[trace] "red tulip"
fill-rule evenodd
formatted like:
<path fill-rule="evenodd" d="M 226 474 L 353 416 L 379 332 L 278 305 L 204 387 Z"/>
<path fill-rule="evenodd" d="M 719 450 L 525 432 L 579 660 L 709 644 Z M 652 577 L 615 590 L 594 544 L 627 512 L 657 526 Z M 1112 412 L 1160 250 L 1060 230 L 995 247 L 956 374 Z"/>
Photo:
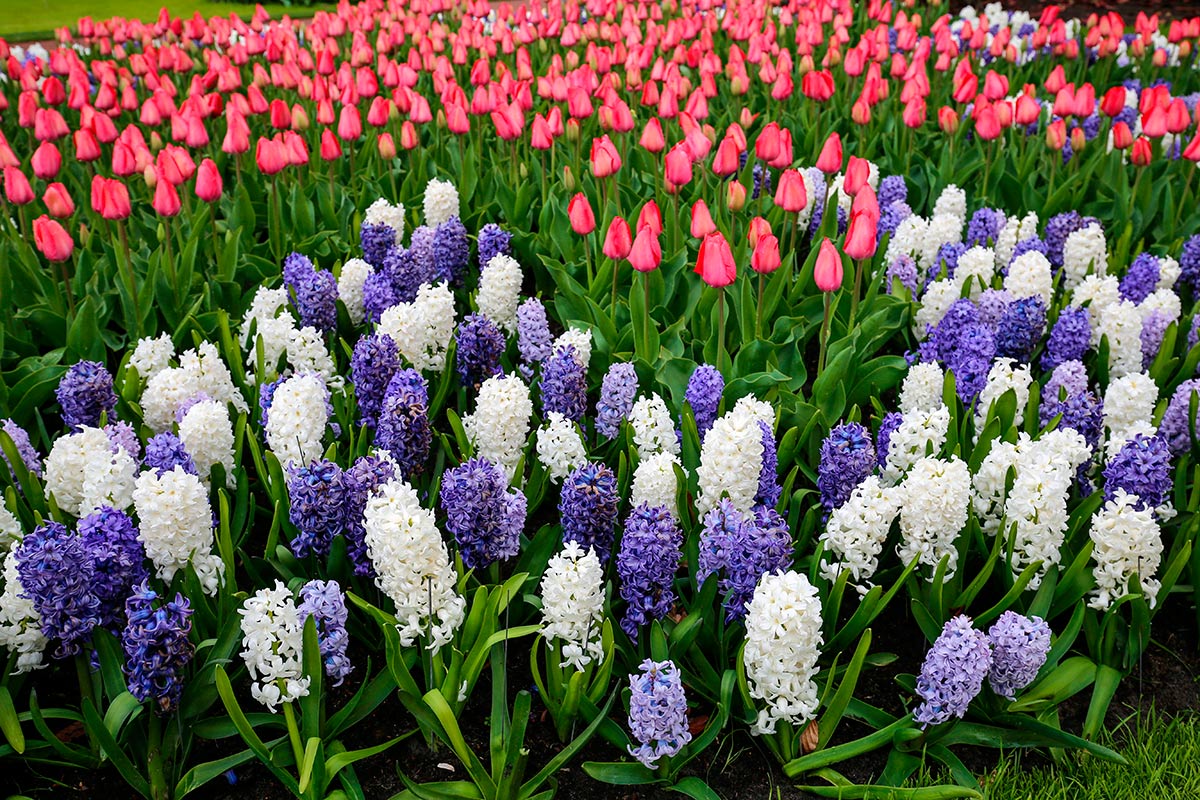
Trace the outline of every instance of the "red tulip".
<path fill-rule="evenodd" d="M 338 137 L 344 141 L 352 141 L 361 138 L 363 129 L 360 115 L 357 106 L 351 105 L 343 105 L 339 117 L 337 131 Z"/>
<path fill-rule="evenodd" d="M 278 130 L 282 130 L 290 128 L 292 123 L 292 115 L 286 101 L 282 99 L 276 99 L 271 101 L 270 106 L 270 123 L 272 127 Z"/>
<path fill-rule="evenodd" d="M 332 161 L 340 158 L 343 153 L 341 145 L 338 139 L 330 128 L 324 128 L 322 131 L 319 154 L 322 159 L 326 161 Z"/>
<path fill-rule="evenodd" d="M 19 169 L 13 166 L 6 166 L 3 173 L 6 197 L 9 202 L 15 205 L 24 205 L 33 201 L 35 196 L 27 178 Z"/>
<path fill-rule="evenodd" d="M 105 219 L 111 221 L 127 219 L 131 212 L 131 205 L 127 187 L 120 181 L 113 179 L 107 179 L 98 175 L 93 178 L 91 196 L 92 208 Z"/>
<path fill-rule="evenodd" d="M 287 159 L 288 164 L 292 166 L 299 166 L 306 165 L 309 160 L 309 154 L 305 140 L 298 133 L 289 130 L 282 134 L 283 144 Z"/>
<path fill-rule="evenodd" d="M 774 200 L 775 204 L 787 212 L 796 213 L 804 209 L 808 202 L 806 186 L 802 175 L 798 170 L 788 169 L 781 174 L 776 189 Z"/>
<path fill-rule="evenodd" d="M 994 107 L 988 106 L 979 110 L 975 117 L 975 130 L 980 139 L 984 141 L 990 141 L 998 138 L 1001 134 L 1001 125 L 998 116 Z"/>
<path fill-rule="evenodd" d="M 1122 150 L 1129 148 L 1133 142 L 1133 136 L 1131 131 L 1127 124 L 1122 121 L 1118 121 L 1112 128 L 1112 145 L 1115 149 Z M 1193 142 L 1200 141 L 1200 135 Z M 1185 149 L 1184 157 L 1188 157 Z"/>
<path fill-rule="evenodd" d="M 75 148 L 75 154 L 78 161 L 87 163 L 98 159 L 101 155 L 101 151 L 100 146 L 95 136 L 90 131 L 81 129 L 74 132 L 73 137 Z"/>
<path fill-rule="evenodd" d="M 603 254 L 615 261 L 626 258 L 630 253 L 632 245 L 632 236 L 627 222 L 621 216 L 615 216 L 609 225 L 602 248 Z"/>
<path fill-rule="evenodd" d="M 591 152 L 591 164 L 593 175 L 597 178 L 605 178 L 614 174 L 620 169 L 622 162 L 615 146 L 606 134 L 593 140 Z"/>
<path fill-rule="evenodd" d="M 33 225 L 34 240 L 37 248 L 47 259 L 53 262 L 62 262 L 67 260 L 71 257 L 74 247 L 74 242 L 71 236 L 61 224 L 45 214 L 34 220 Z"/>
<path fill-rule="evenodd" d="M 693 205 L 691 213 L 691 221 L 690 232 L 692 237 L 697 238 L 703 238 L 717 229 L 703 198 L 697 200 Z"/>
<path fill-rule="evenodd" d="M 657 268 L 661 262 L 662 253 L 658 235 L 650 226 L 643 226 L 639 230 L 629 253 L 628 259 L 635 270 L 642 272 L 650 272 Z"/>
<path fill-rule="evenodd" d="M 1137 166 L 1142 167 L 1149 165 L 1152 160 L 1152 154 L 1151 143 L 1148 138 L 1141 136 L 1136 139 L 1133 143 L 1130 157 L 1133 164 Z"/>
<path fill-rule="evenodd" d="M 195 190 L 197 197 L 202 201 L 212 203 L 219 199 L 223 191 L 223 182 L 219 170 L 211 158 L 205 158 L 197 169 Z"/>
<path fill-rule="evenodd" d="M 56 146 L 51 141 L 43 141 L 32 156 L 31 163 L 34 174 L 41 180 L 51 180 L 57 175 L 61 167 L 61 155 Z"/>
<path fill-rule="evenodd" d="M 866 185 L 869 178 L 869 161 L 855 156 L 850 156 L 846 170 L 842 188 L 849 195 L 856 195 L 862 187 Z"/>
<path fill-rule="evenodd" d="M 817 168 L 827 174 L 833 174 L 841 170 L 843 155 L 840 135 L 834 130 L 826 140 L 816 163 Z"/>
<path fill-rule="evenodd" d="M 783 169 L 789 167 L 792 163 L 794 159 L 793 152 L 792 138 L 790 130 L 786 128 L 781 128 L 779 134 L 779 150 L 776 157 L 768 161 L 768 165 L 777 169 Z"/>
<path fill-rule="evenodd" d="M 181 208 L 181 201 L 175 186 L 161 174 L 156 174 L 155 194 L 152 203 L 154 209 L 161 216 L 172 217 L 178 214 Z"/>
<path fill-rule="evenodd" d="M 48 186 L 43 196 L 43 201 L 52 217 L 65 218 L 70 216 L 74 213 L 75 207 L 72 199 L 63 183 L 55 182 Z"/>
<path fill-rule="evenodd" d="M 287 166 L 287 156 L 286 149 L 280 142 L 260 137 L 257 142 L 256 149 L 256 164 L 262 173 L 269 176 L 275 175 Z"/>
<path fill-rule="evenodd" d="M 819 290 L 823 292 L 835 292 L 841 287 L 843 279 L 843 270 L 842 259 L 835 246 L 827 236 L 822 241 L 814 269 L 814 279 Z"/>
<path fill-rule="evenodd" d="M 700 246 L 697 262 L 694 271 L 699 274 L 706 284 L 712 287 L 719 288 L 732 284 L 736 277 L 736 267 L 729 243 L 719 231 L 714 231 L 705 236 Z"/>
<path fill-rule="evenodd" d="M 686 142 L 680 142 L 672 147 L 668 152 L 665 158 L 665 177 L 667 181 L 676 186 L 684 186 L 692 180 L 692 154 Z"/>
<path fill-rule="evenodd" d="M 768 221 L 764 218 L 760 216 L 756 216 L 750 222 L 747 237 L 751 247 L 756 247 L 758 242 L 762 237 L 772 234 L 772 230 Z"/>
<path fill-rule="evenodd" d="M 1062 150 L 1066 142 L 1067 134 L 1064 120 L 1058 119 L 1053 122 L 1047 127 L 1046 138 L 1047 145 L 1054 150 Z"/>
<path fill-rule="evenodd" d="M 952 108 L 943 105 L 938 112 L 938 123 L 939 127 L 944 133 L 952 135 L 957 132 L 959 125 L 959 117 L 957 112 Z"/>
<path fill-rule="evenodd" d="M 778 269 L 781 263 L 778 238 L 769 233 L 760 237 L 755 245 L 750 263 L 751 269 L 760 274 L 769 274 Z"/>
<path fill-rule="evenodd" d="M 531 129 L 531 145 L 534 149 L 541 150 L 550 150 L 553 146 L 554 138 L 550 131 L 549 124 L 544 116 L 540 114 L 535 114 Z"/>
<path fill-rule="evenodd" d="M 655 235 L 661 234 L 663 230 L 663 224 L 661 212 L 655 200 L 651 199 L 644 204 L 639 214 L 636 226 L 639 231 L 644 227 L 649 227 L 654 231 Z"/>
<path fill-rule="evenodd" d="M 1116 86 L 1109 89 L 1102 98 L 1100 105 L 1101 111 L 1109 117 L 1114 117 L 1124 109 L 1126 104 L 1126 90 L 1124 86 Z"/>
<path fill-rule="evenodd" d="M 769 162 L 775 159 L 779 155 L 780 143 L 779 137 L 780 131 L 777 123 L 771 121 L 759 135 L 755 144 L 755 154 L 758 159 Z"/>
<path fill-rule="evenodd" d="M 593 211 L 587 198 L 583 193 L 577 193 L 570 201 L 568 207 L 568 215 L 573 231 L 578 235 L 587 235 L 596 229 L 596 221 Z"/>
<path fill-rule="evenodd" d="M 662 128 L 661 123 L 657 117 L 651 117 L 644 127 L 639 143 L 646 151 L 656 154 L 662 152 L 665 148 L 665 140 Z"/>
<path fill-rule="evenodd" d="M 734 174 L 739 168 L 739 152 L 735 141 L 730 136 L 726 136 L 717 147 L 712 166 L 713 171 L 717 176 L 724 177 Z"/>

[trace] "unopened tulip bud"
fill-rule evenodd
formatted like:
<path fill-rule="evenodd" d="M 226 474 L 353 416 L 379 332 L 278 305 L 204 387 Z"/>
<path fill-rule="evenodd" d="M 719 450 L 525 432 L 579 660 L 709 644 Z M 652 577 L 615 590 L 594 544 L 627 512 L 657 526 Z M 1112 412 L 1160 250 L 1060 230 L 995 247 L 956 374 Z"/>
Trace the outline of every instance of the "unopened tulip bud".
<path fill-rule="evenodd" d="M 574 192 L 577 187 L 577 182 L 569 165 L 563 166 L 563 185 L 567 192 Z"/>
<path fill-rule="evenodd" d="M 745 206 L 747 195 L 747 191 L 745 185 L 738 181 L 731 181 L 727 182 L 726 199 L 727 206 L 731 211 L 738 212 L 742 210 Z"/>

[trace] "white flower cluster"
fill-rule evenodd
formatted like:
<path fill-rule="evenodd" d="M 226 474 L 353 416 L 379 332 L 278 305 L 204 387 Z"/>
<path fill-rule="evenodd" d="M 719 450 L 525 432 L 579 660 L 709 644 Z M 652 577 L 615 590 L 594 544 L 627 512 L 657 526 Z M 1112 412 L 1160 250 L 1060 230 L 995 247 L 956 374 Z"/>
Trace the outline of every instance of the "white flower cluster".
<path fill-rule="evenodd" d="M 159 372 L 170 367 L 170 363 L 175 355 L 174 345 L 169 334 L 164 332 L 155 338 L 145 337 L 139 340 L 126 366 L 136 369 L 142 381 L 147 381 Z"/>
<path fill-rule="evenodd" d="M 141 399 L 144 423 L 157 433 L 171 430 L 177 410 L 182 403 L 199 394 L 204 394 L 216 401 L 232 405 L 237 412 L 245 413 L 248 409 L 245 400 L 234 385 L 231 375 L 215 346 L 209 342 L 202 342 L 194 349 L 186 351 L 180 358 L 180 366 L 165 368 L 155 374 L 147 383 Z"/>
<path fill-rule="evenodd" d="M 911 214 L 900 222 L 890 239 L 885 254 L 885 263 L 891 263 L 897 258 L 903 255 L 911 256 L 915 258 L 928 229 L 928 222 L 917 214 Z"/>
<path fill-rule="evenodd" d="M 453 295 L 444 282 L 436 285 L 424 284 L 420 287 L 413 302 L 396 304 L 383 312 L 377 332 L 389 335 L 395 342 L 401 354 L 417 369 L 423 371 L 440 371 L 444 369 L 448 344 L 453 337 L 456 321 Z"/>
<path fill-rule="evenodd" d="M 920 298 L 920 305 L 913 318 L 913 330 L 915 335 L 922 339 L 926 337 L 930 328 L 935 326 L 940 322 L 954 302 L 961 298 L 961 287 L 954 279 L 940 279 L 931 282 Z"/>
<path fill-rule="evenodd" d="M 553 341 L 551 352 L 567 346 L 574 347 L 576 358 L 586 371 L 590 363 L 592 348 L 592 336 L 591 331 L 569 327 Z"/>
<path fill-rule="evenodd" d="M 212 468 L 219 464 L 224 468 L 228 484 L 232 486 L 234 463 L 234 433 L 227 405 L 210 399 L 205 399 L 191 406 L 178 425 L 178 435 L 188 453 L 192 458 L 201 477 L 207 482 Z"/>
<path fill-rule="evenodd" d="M 1088 274 L 1102 276 L 1107 273 L 1108 259 L 1106 239 L 1102 227 L 1097 223 L 1093 222 L 1082 228 L 1071 232 L 1065 240 L 1063 252 L 1063 264 L 1064 288 L 1068 291 L 1074 290 Z"/>
<path fill-rule="evenodd" d="M 996 266 L 997 270 L 1003 270 L 1008 267 L 1017 244 L 1026 239 L 1036 237 L 1038 233 L 1039 219 L 1036 212 L 1030 211 L 1022 218 L 1011 216 L 1007 217 L 1005 225 L 1002 229 L 995 244 Z"/>
<path fill-rule="evenodd" d="M 1011 389 L 1015 393 L 1016 405 L 1013 425 L 1019 429 L 1024 421 L 1024 414 L 1029 398 L 1033 377 L 1029 366 L 1021 364 L 1010 358 L 999 358 L 994 361 L 987 376 L 985 385 L 980 392 L 976 406 L 976 434 L 982 431 L 992 405 Z"/>
<path fill-rule="evenodd" d="M 85 426 L 77 432 L 65 435 L 55 441 L 44 463 L 45 494 L 47 499 L 53 498 L 59 509 L 75 517 L 82 517 L 105 505 L 124 510 L 132 503 L 137 466 L 132 456 L 121 447 L 114 446 L 104 430 Z"/>
<path fill-rule="evenodd" d="M 604 616 L 605 590 L 603 570 L 598 558 L 590 547 L 585 552 L 576 541 L 566 543 L 561 551 L 550 559 L 540 586 L 541 590 L 543 621 L 540 634 L 549 642 L 557 640 L 560 646 L 562 663 L 581 671 L 594 660 L 601 660 L 604 656 L 602 645 L 602 624 Z"/>
<path fill-rule="evenodd" d="M 170 582 L 178 570 L 192 566 L 206 594 L 215 595 L 224 577 L 224 562 L 211 552 L 214 543 L 212 511 L 207 490 L 199 478 L 177 465 L 173 470 L 159 475 L 153 470 L 143 472 L 138 478 L 133 493 L 133 501 L 138 518 L 138 536 L 160 579 Z"/>
<path fill-rule="evenodd" d="M 325 343 L 323 333 L 310 325 L 290 331 L 286 349 L 288 362 L 294 373 L 309 372 L 319 374 L 325 382 L 332 386 L 342 386 L 343 380 L 338 374 L 332 357 Z"/>
<path fill-rule="evenodd" d="M 878 566 L 878 559 L 893 523 L 903 502 L 903 487 L 884 486 L 877 476 L 870 475 L 855 487 L 847 501 L 830 513 L 826 528 L 820 537 L 825 546 L 825 554 L 820 565 L 822 576 L 831 581 L 835 581 L 843 570 L 850 570 L 852 582 L 861 593 L 865 593 Z"/>
<path fill-rule="evenodd" d="M 903 381 L 899 399 L 899 411 L 903 415 L 932 411 L 943 405 L 943 388 L 945 375 L 940 365 L 935 361 L 925 361 L 912 366 L 908 371 Z"/>
<path fill-rule="evenodd" d="M 523 278 L 520 264 L 509 255 L 501 253 L 494 256 L 483 268 L 476 297 L 476 305 L 480 312 L 509 334 L 515 333 L 517 329 L 517 311 L 520 298 L 520 291 Z"/>
<path fill-rule="evenodd" d="M 904 415 L 900 425 L 890 436 L 883 472 L 883 482 L 887 485 L 894 485 L 911 466 L 930 452 L 935 454 L 940 451 L 946 440 L 950 419 L 949 407 L 940 403 L 937 407 Z"/>
<path fill-rule="evenodd" d="M 363 294 L 365 282 L 372 272 L 371 266 L 361 258 L 351 258 L 343 264 L 338 279 L 338 297 L 343 301 L 352 324 L 358 325 L 362 323 L 365 317 Z"/>
<path fill-rule="evenodd" d="M 947 578 L 953 575 L 957 568 L 957 550 L 954 543 L 967 521 L 970 500 L 971 478 L 967 464 L 955 455 L 948 460 L 929 457 L 920 458 L 909 470 L 902 487 L 904 500 L 900 510 L 899 523 L 902 541 L 896 550 L 903 564 L 909 564 L 913 559 L 930 568 L 929 578 L 933 579 L 933 571 L 944 557 L 948 557 Z"/>
<path fill-rule="evenodd" d="M 718 504 L 722 497 L 727 497 L 739 511 L 751 510 L 758 490 L 763 453 L 762 431 L 758 423 L 761 418 L 758 408 L 740 400 L 734 408 L 716 420 L 706 435 L 701 447 L 700 464 L 697 470 L 699 493 L 696 499 L 697 512 L 702 516 Z"/>
<path fill-rule="evenodd" d="M 972 505 L 982 530 L 990 535 L 995 535 L 999 530 L 1007 497 L 1007 481 L 1010 470 L 1015 469 L 1020 455 L 1019 444 L 995 439 L 972 479 Z M 1019 441 L 1027 443 L 1029 435 L 1022 433 Z"/>
<path fill-rule="evenodd" d="M 251 695 L 274 713 L 280 703 L 288 703 L 308 695 L 310 679 L 303 674 L 303 626 L 292 594 L 282 582 L 276 580 L 274 587 L 261 589 L 247 599 L 240 610 L 243 649 L 241 654 L 252 679 Z"/>
<path fill-rule="evenodd" d="M 465 602 L 456 590 L 456 574 L 444 542 L 436 526 L 433 512 L 422 507 L 415 491 L 402 480 L 392 480 L 381 487 L 368 500 L 364 514 L 364 539 L 371 562 L 377 574 L 375 583 L 395 604 L 401 643 L 406 647 L 423 637 L 429 650 L 435 652 L 450 642 L 465 618 Z"/>
<path fill-rule="evenodd" d="M 533 406 L 527 385 L 516 375 L 490 377 L 481 385 L 476 402 L 476 411 L 463 418 L 464 431 L 475 447 L 475 454 L 503 467 L 511 480 L 514 476 L 528 437 Z"/>
<path fill-rule="evenodd" d="M 547 424 L 538 431 L 536 447 L 539 460 L 552 481 L 557 483 L 588 460 L 585 446 L 576 423 L 557 412 L 549 412 L 547 420 Z"/>
<path fill-rule="evenodd" d="M 640 458 L 644 459 L 661 452 L 679 454 L 680 448 L 673 420 L 665 403 L 657 393 L 640 397 L 633 406 L 628 416 L 633 432 L 633 438 Z"/>
<path fill-rule="evenodd" d="M 323 451 L 322 441 L 328 421 L 327 388 L 319 376 L 312 373 L 291 375 L 276 387 L 271 402 L 265 432 L 267 443 L 285 468 L 290 464 L 306 465 L 320 458 Z"/>
<path fill-rule="evenodd" d="M 1092 553 L 1096 586 L 1088 605 L 1099 610 L 1107 610 L 1113 602 L 1127 593 L 1130 579 L 1136 576 L 1142 591 L 1150 606 L 1154 607 L 1161 584 L 1154 576 L 1160 564 L 1163 548 L 1160 529 L 1152 508 L 1137 509 L 1139 499 L 1118 488 L 1112 498 L 1092 517 L 1090 537 L 1094 545 Z"/>
<path fill-rule="evenodd" d="M 980 246 L 974 246 L 966 250 L 959 258 L 951 281 L 960 288 L 960 296 L 962 288 L 966 287 L 972 299 L 978 297 L 984 289 L 990 287 L 995 275 L 995 257 L 992 249 Z"/>
<path fill-rule="evenodd" d="M 767 703 L 758 713 L 752 734 L 772 734 L 780 721 L 793 725 L 800 725 L 814 718 L 819 704 L 818 688 L 814 678 L 817 672 L 817 661 L 822 643 L 822 614 L 817 591 L 803 574 L 790 571 L 762 576 L 747 607 L 745 645 L 743 656 L 750 697 Z"/>
<path fill-rule="evenodd" d="M 427 184 L 424 192 L 423 205 L 424 221 L 427 226 L 435 227 L 447 221 L 452 217 L 460 216 L 460 201 L 459 194 L 453 183 L 433 177 Z"/>
<path fill-rule="evenodd" d="M 681 466 L 679 459 L 675 454 L 663 451 L 652 455 L 640 461 L 635 469 L 632 483 L 630 503 L 631 508 L 635 508 L 643 503 L 653 506 L 666 508 L 672 516 L 678 517 L 677 497 L 678 483 L 675 467 Z"/>
<path fill-rule="evenodd" d="M 7 552 L 22 536 L 22 529 L 19 521 L 9 508 L 5 499 L 0 498 L 0 552 Z"/>
<path fill-rule="evenodd" d="M 937 256 L 942 246 L 961 242 L 964 221 L 962 217 L 951 214 L 938 214 L 930 217 L 923 236 L 917 241 L 917 259 L 920 266 L 927 274 L 937 268 Z"/>
<path fill-rule="evenodd" d="M 374 225 L 382 224 L 392 228 L 395 232 L 397 242 L 401 241 L 405 232 L 405 207 L 398 203 L 393 205 L 383 198 L 379 198 L 366 209 L 364 217 L 364 223 Z"/>
<path fill-rule="evenodd" d="M 1108 457 L 1115 455 L 1125 443 L 1139 433 L 1152 435 L 1157 431 L 1151 421 L 1158 398 L 1158 386 L 1148 373 L 1138 371 L 1111 381 L 1104 397 L 1103 412 L 1104 425 L 1108 433 L 1107 446 Z"/>
<path fill-rule="evenodd" d="M 271 288 L 260 286 L 243 318 L 240 334 L 241 346 L 245 350 L 248 368 L 257 363 L 257 342 L 261 342 L 263 354 L 264 374 L 258 378 L 269 380 L 275 375 L 280 360 L 288 350 L 290 340 L 296 329 L 295 319 L 287 310 L 289 299 L 286 287 Z M 252 327 L 254 331 L 254 338 L 250 339 Z"/>
<path fill-rule="evenodd" d="M 1015 258 L 1012 262 L 1003 283 L 1003 288 L 1011 293 L 1014 300 L 1035 296 L 1040 297 L 1048 306 L 1052 302 L 1054 293 L 1052 267 L 1048 259 L 1037 250 L 1030 250 Z"/>
<path fill-rule="evenodd" d="M 967 201 L 965 191 L 955 184 L 949 184 L 941 192 L 935 202 L 932 212 L 932 216 L 949 215 L 957 217 L 961 220 L 966 220 Z"/>
<path fill-rule="evenodd" d="M 24 591 L 20 581 L 15 551 L 11 550 L 5 555 L 3 567 L 4 589 L 0 597 L 0 646 L 17 656 L 15 672 L 22 673 L 43 667 L 43 652 L 48 642 L 41 630 L 40 619 L 32 600 L 23 596 Z"/>

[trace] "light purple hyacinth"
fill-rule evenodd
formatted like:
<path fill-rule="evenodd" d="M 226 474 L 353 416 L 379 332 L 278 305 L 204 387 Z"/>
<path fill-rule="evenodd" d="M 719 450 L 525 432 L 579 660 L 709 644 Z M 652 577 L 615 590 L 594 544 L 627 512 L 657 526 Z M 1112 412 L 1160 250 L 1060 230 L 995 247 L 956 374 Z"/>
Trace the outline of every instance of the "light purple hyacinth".
<path fill-rule="evenodd" d="M 479 229 L 477 237 L 477 258 L 478 268 L 481 270 L 497 255 L 510 253 L 511 234 L 495 223 L 488 223 Z"/>
<path fill-rule="evenodd" d="M 1051 628 L 1041 617 L 1027 617 L 1012 611 L 1005 611 L 987 632 L 993 653 L 989 676 L 989 683 L 995 693 L 1012 700 L 1017 693 L 1031 684 L 1046 661 L 1051 642 Z"/>
<path fill-rule="evenodd" d="M 711 428 L 717 417 L 725 382 L 723 377 L 717 368 L 707 364 L 701 364 L 691 374 L 685 394 L 685 400 L 691 408 L 701 440 Z"/>
<path fill-rule="evenodd" d="M 925 657 L 917 683 L 917 693 L 923 701 L 914 713 L 914 719 L 924 728 L 932 724 L 939 724 L 956 717 L 961 719 L 965 715 L 970 703 L 979 693 L 991 667 L 991 646 L 987 635 L 973 628 L 970 617 L 959 615 L 949 620 Z"/>
<path fill-rule="evenodd" d="M 42 462 L 40 454 L 32 444 L 28 433 L 19 425 L 11 419 L 5 419 L 0 425 L 0 429 L 10 437 L 27 471 L 40 477 L 42 473 Z M 0 454 L 12 475 L 12 464 L 9 460 L 7 454 L 0 450 Z"/>
<path fill-rule="evenodd" d="M 631 688 L 629 723 L 633 737 L 640 745 L 636 747 L 629 746 L 629 753 L 649 769 L 656 769 L 659 759 L 677 755 L 692 739 L 688 722 L 687 702 L 678 667 L 670 660 L 658 662 L 648 659 L 640 665 L 640 672 L 629 675 Z"/>
<path fill-rule="evenodd" d="M 778 481 L 778 464 L 777 445 L 774 433 L 770 425 L 760 419 L 759 424 L 762 436 L 761 440 L 763 448 L 759 479 L 759 487 L 755 499 L 756 503 L 768 508 L 774 508 L 779 501 L 782 489 Z"/>
<path fill-rule="evenodd" d="M 550 356 L 552 349 L 552 338 L 544 305 L 539 298 L 528 298 L 520 304 L 517 311 L 518 347 L 522 360 L 527 364 L 540 363 Z"/>
<path fill-rule="evenodd" d="M 886 290 L 889 294 L 893 293 L 896 283 L 906 288 L 914 299 L 918 297 L 918 270 L 915 262 L 909 255 L 900 255 L 888 267 L 885 278 Z"/>
<path fill-rule="evenodd" d="M 603 379 L 596 412 L 596 429 L 599 434 L 607 439 L 613 439 L 619 434 L 621 425 L 631 411 L 638 388 L 638 381 L 635 369 L 632 363 L 624 362 L 615 362 L 610 367 Z"/>
<path fill-rule="evenodd" d="M 346 628 L 348 614 L 339 584 L 335 581 L 311 580 L 302 586 L 300 593 L 301 600 L 297 608 L 302 626 L 310 616 L 314 618 L 317 632 L 320 652 L 325 674 L 333 680 L 332 685 L 338 687 L 353 670 L 353 665 L 346 654 L 349 638 Z"/>
<path fill-rule="evenodd" d="M 56 391 L 56 396 L 62 410 L 63 421 L 70 428 L 77 429 L 83 426 L 98 426 L 103 413 L 110 415 L 115 408 L 117 399 L 113 386 L 113 377 L 101 363 L 90 361 L 80 361 L 70 367 L 60 381 Z"/>
<path fill-rule="evenodd" d="M 117 421 L 106 425 L 104 429 L 115 452 L 117 447 L 123 450 L 136 462 L 142 459 L 141 444 L 132 425 L 123 421 Z"/>
<path fill-rule="evenodd" d="M 1181 383 L 1172 396 L 1159 426 L 1159 434 L 1167 443 L 1172 454 L 1177 456 L 1191 448 L 1191 432 L 1197 424 L 1195 418 L 1191 416 L 1191 402 L 1193 394 L 1200 394 L 1200 379 L 1191 379 Z"/>
<path fill-rule="evenodd" d="M 558 347 L 544 363 L 540 384 L 540 389 L 543 415 L 547 416 L 552 412 L 558 412 L 568 419 L 578 422 L 584 418 L 587 406 L 585 370 L 577 355 L 573 345 Z"/>
<path fill-rule="evenodd" d="M 443 474 L 439 497 L 440 505 L 447 517 L 446 529 L 454 536 L 465 566 L 469 569 L 485 568 L 493 563 L 516 556 L 520 549 L 520 535 L 524 528 L 527 512 L 527 498 L 520 490 L 510 489 L 506 471 L 483 458 L 473 458 L 457 467 L 447 469 Z"/>

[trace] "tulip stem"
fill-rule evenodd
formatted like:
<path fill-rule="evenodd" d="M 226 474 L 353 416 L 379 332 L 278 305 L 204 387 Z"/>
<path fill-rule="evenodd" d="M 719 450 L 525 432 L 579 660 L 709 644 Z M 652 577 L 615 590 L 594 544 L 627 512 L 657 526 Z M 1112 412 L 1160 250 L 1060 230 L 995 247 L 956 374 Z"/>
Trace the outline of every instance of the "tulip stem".
<path fill-rule="evenodd" d="M 179 307 L 179 298 L 177 277 L 171 242 L 172 234 L 170 218 L 164 218 L 164 232 L 163 241 L 165 249 L 164 256 L 167 262 L 167 267 L 172 289 L 173 300 L 174 300 L 173 312 L 177 312 Z"/>
<path fill-rule="evenodd" d="M 724 287 L 718 289 L 718 329 L 717 352 L 717 361 L 718 369 L 723 369 L 725 360 L 725 318 Z"/>
<path fill-rule="evenodd" d="M 132 299 L 135 319 L 135 324 L 133 332 L 139 338 L 141 334 L 141 320 L 139 300 L 135 275 L 132 262 L 124 220 L 118 220 L 117 224 L 119 235 L 124 253 L 129 291 Z"/>
<path fill-rule="evenodd" d="M 617 297 L 619 265 L 618 260 L 610 259 L 612 263 L 613 267 L 612 294 L 611 300 L 612 312 L 612 318 L 614 327 L 616 323 Z"/>
<path fill-rule="evenodd" d="M 644 311 L 645 330 L 648 335 L 649 328 L 651 324 L 650 309 L 650 273 L 643 273 L 644 300 L 645 298 Z M 657 357 L 656 352 L 653 356 Z"/>
<path fill-rule="evenodd" d="M 765 277 L 763 273 L 758 273 L 758 294 L 757 303 L 756 326 L 755 331 L 756 335 L 756 339 L 761 337 L 761 333 L 763 309 L 764 285 L 764 281 Z"/>
<path fill-rule="evenodd" d="M 819 378 L 824 368 L 828 341 L 831 312 L 831 292 L 824 292 L 824 307 L 823 320 L 820 335 L 817 374 Z"/>
<path fill-rule="evenodd" d="M 863 273 L 863 259 L 855 259 L 855 277 L 849 316 L 848 329 L 852 330 L 855 323 Z"/>

